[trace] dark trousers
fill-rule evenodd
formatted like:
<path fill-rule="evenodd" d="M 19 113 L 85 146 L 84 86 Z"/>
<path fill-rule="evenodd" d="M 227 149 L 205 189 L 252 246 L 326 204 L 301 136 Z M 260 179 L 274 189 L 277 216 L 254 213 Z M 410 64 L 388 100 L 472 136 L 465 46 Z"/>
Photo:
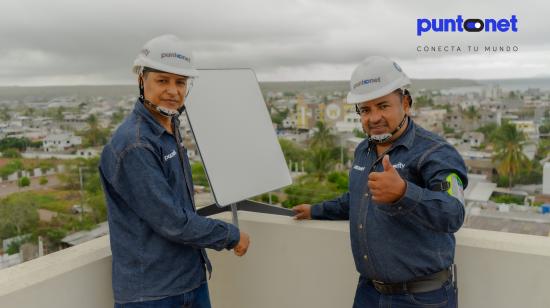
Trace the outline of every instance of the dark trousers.
<path fill-rule="evenodd" d="M 208 287 L 206 283 L 204 283 L 198 288 L 189 292 L 175 296 L 173 296 L 157 300 L 150 301 L 129 303 L 123 304 L 115 304 L 114 307 L 117 308 L 211 308 Z"/>
<path fill-rule="evenodd" d="M 368 283 L 366 278 L 360 276 L 354 300 L 353 308 L 416 308 L 420 307 L 441 308 L 457 308 L 457 302 L 455 289 L 451 281 L 445 282 L 441 288 L 433 291 L 420 293 L 405 293 L 388 295 L 379 293 L 372 284 Z"/>

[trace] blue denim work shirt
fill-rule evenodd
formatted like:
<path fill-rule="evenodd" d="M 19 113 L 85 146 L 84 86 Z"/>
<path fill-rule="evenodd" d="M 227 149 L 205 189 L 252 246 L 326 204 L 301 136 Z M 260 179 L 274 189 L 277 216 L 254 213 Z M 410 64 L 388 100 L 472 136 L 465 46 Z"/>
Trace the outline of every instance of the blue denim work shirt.
<path fill-rule="evenodd" d="M 381 204 L 373 201 L 368 188 L 368 176 L 371 171 L 383 172 L 382 155 L 378 157 L 375 146 L 366 139 L 356 147 L 353 165 L 349 173 L 349 191 L 334 200 L 326 201 L 312 206 L 311 212 L 314 219 L 349 219 L 350 234 L 352 251 L 357 271 L 366 278 L 389 283 L 403 282 L 440 271 L 450 266 L 454 261 L 455 241 L 454 234 L 463 224 L 465 210 L 462 201 L 446 192 L 436 189 L 453 172 L 461 179 L 464 189 L 467 184 L 467 170 L 463 160 L 457 151 L 441 137 L 422 128 L 409 119 L 406 131 L 391 146 L 387 153 L 393 166 L 406 182 L 406 191 L 403 197 L 393 204 Z"/>
<path fill-rule="evenodd" d="M 233 225 L 220 221 L 199 216 L 195 211 L 190 166 L 186 152 L 181 143 L 178 129 L 174 130 L 174 135 L 167 132 L 138 99 L 133 111 L 120 126 L 102 152 L 99 169 L 108 207 L 108 217 L 112 255 L 112 279 L 115 301 L 119 303 L 137 302 L 158 299 L 181 294 L 195 289 L 206 281 L 205 265 L 210 272 L 211 266 L 203 248 L 211 248 L 216 250 L 231 249 L 238 243 L 240 237 L 239 230 Z M 178 120 L 174 117 L 174 127 L 179 127 Z"/>

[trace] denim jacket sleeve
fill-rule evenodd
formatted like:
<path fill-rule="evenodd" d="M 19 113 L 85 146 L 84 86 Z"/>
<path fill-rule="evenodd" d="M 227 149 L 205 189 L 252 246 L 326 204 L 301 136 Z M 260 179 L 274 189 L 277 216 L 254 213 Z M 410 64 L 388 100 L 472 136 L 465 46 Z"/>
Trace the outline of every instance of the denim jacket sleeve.
<path fill-rule="evenodd" d="M 460 156 L 453 147 L 447 144 L 443 144 L 436 147 L 424 155 L 418 163 L 418 169 L 425 185 L 420 185 L 411 181 L 406 181 L 407 188 L 405 193 L 401 199 L 390 205 L 382 205 L 377 208 L 390 215 L 402 215 L 407 214 L 411 216 L 426 227 L 435 231 L 453 233 L 459 230 L 463 223 L 465 214 L 464 206 L 460 200 L 445 191 L 432 190 L 432 188 L 444 181 L 449 174 L 454 173 L 460 178 L 465 189 L 467 183 L 466 168 L 464 162 Z"/>
<path fill-rule="evenodd" d="M 346 192 L 341 196 L 332 200 L 325 201 L 321 203 L 313 205 L 311 209 L 311 215 L 313 219 L 328 220 L 349 220 L 349 200 L 350 202 L 349 192 Z"/>
<path fill-rule="evenodd" d="M 231 249 L 238 243 L 240 235 L 239 231 L 235 226 L 221 221 L 200 216 L 190 208 L 176 203 L 181 202 L 176 199 L 162 171 L 160 159 L 149 144 L 137 144 L 126 150 L 116 164 L 116 168 L 112 181 L 112 185 L 130 208 L 156 232 L 172 241 L 199 248 L 211 248 L 216 250 Z"/>

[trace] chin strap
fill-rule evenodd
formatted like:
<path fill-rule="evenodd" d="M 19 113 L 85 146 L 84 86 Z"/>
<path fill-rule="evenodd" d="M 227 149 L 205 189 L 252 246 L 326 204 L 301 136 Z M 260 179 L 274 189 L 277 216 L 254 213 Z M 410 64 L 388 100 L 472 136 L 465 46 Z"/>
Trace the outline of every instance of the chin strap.
<path fill-rule="evenodd" d="M 368 141 L 380 144 L 388 142 L 403 126 L 408 116 L 405 114 L 402 120 L 396 129 L 395 129 L 390 133 L 383 134 L 379 135 L 370 136 L 368 137 Z"/>

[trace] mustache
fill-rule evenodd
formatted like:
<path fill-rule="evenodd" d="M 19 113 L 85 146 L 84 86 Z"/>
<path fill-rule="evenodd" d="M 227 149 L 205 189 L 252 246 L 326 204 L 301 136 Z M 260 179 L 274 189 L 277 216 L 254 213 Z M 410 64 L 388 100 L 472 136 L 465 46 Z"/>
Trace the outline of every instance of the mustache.
<path fill-rule="evenodd" d="M 388 126 L 387 122 L 382 120 L 382 121 L 379 122 L 374 124 L 369 123 L 368 126 L 369 129 L 371 129 L 375 128 Z"/>

